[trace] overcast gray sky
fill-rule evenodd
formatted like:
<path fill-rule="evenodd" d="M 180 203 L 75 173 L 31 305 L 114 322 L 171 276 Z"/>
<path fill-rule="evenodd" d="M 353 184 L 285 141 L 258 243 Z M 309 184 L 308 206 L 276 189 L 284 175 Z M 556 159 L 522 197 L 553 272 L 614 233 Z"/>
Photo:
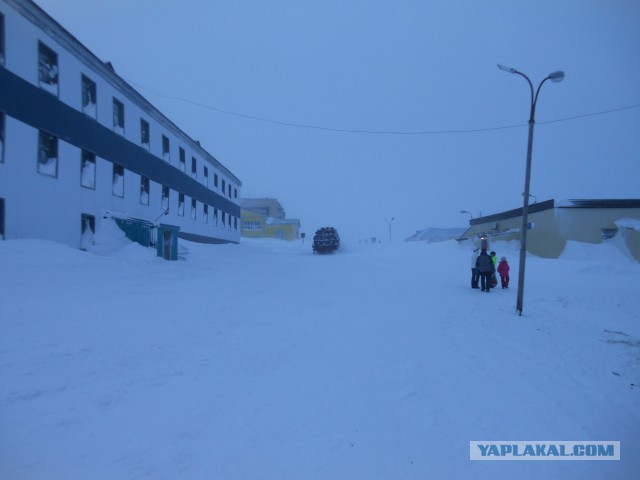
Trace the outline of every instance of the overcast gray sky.
<path fill-rule="evenodd" d="M 394 240 L 401 240 L 421 228 L 465 226 L 469 218 L 459 210 L 488 214 L 522 206 L 530 92 L 523 78 L 500 71 L 497 62 L 522 70 L 536 84 L 552 71 L 565 70 L 566 78 L 562 83 L 544 83 L 536 114 L 538 123 L 640 105 L 640 3 L 636 0 L 423 1 L 328 0 L 322 1 L 244 0 L 36 0 L 39 5 L 104 61 L 111 61 L 119 74 L 243 181 L 243 196 L 277 196 L 289 216 L 301 218 L 303 230 L 310 233 L 321 226 L 334 224 L 349 241 L 372 236 L 387 239 L 387 218 L 394 217 Z M 639 198 L 640 107 L 536 126 L 530 191 L 540 201 L 552 198 Z M 517 125 L 521 127 L 463 133 L 407 133 L 477 130 Z M 397 133 L 358 133 L 349 131 L 372 131 Z M 286 126 L 275 122 L 319 127 Z"/>

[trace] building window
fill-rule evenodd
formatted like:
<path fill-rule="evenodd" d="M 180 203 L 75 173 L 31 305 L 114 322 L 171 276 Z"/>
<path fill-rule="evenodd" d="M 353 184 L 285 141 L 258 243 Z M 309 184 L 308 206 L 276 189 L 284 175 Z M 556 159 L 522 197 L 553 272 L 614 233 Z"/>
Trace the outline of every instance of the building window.
<path fill-rule="evenodd" d="M 170 142 L 168 137 L 164 135 L 162 135 L 162 147 L 163 157 L 168 163 L 170 160 Z"/>
<path fill-rule="evenodd" d="M 221 217 L 222 221 L 222 227 L 224 228 L 226 225 L 226 214 L 223 210 Z"/>
<path fill-rule="evenodd" d="M 228 186 L 228 195 L 230 199 L 232 195 L 232 186 L 230 183 Z"/>
<path fill-rule="evenodd" d="M 124 197 L 124 168 L 122 165 L 114 164 L 113 165 L 112 192 L 113 196 Z"/>
<path fill-rule="evenodd" d="M 222 179 L 222 192 L 223 196 L 224 196 L 226 189 L 226 183 L 224 179 Z"/>
<path fill-rule="evenodd" d="M 237 189 L 237 188 L 234 188 L 234 198 L 236 198 L 236 200 L 238 196 Z"/>
<path fill-rule="evenodd" d="M 214 208 L 213 221 L 213 225 L 216 226 L 217 226 L 218 222 L 218 209 L 216 208 Z"/>
<path fill-rule="evenodd" d="M 203 223 L 208 223 L 208 206 L 207 204 L 203 204 Z"/>
<path fill-rule="evenodd" d="M 114 98 L 113 99 L 113 127 L 114 131 L 123 135 L 124 135 L 125 120 L 124 119 L 124 107 L 123 103 Z"/>
<path fill-rule="evenodd" d="M 205 165 L 203 171 L 203 175 L 204 177 L 203 182 L 206 187 L 208 187 L 208 169 Z"/>
<path fill-rule="evenodd" d="M 234 228 L 237 232 L 238 228 L 238 218 L 236 217 L 234 217 Z"/>
<path fill-rule="evenodd" d="M 82 100 L 82 111 L 87 115 L 93 118 L 97 118 L 97 90 L 96 83 L 84 75 L 81 76 Z"/>
<path fill-rule="evenodd" d="M 191 201 L 191 216 L 192 220 L 196 220 L 196 216 L 197 202 L 195 198 L 192 198 Z"/>
<path fill-rule="evenodd" d="M 5 133 L 5 116 L 3 112 L 0 112 L 0 163 L 4 163 L 4 153 Z"/>
<path fill-rule="evenodd" d="M 4 37 L 4 17 L 0 12 L 0 63 L 4 64 L 5 62 L 5 49 L 4 44 L 5 46 Z"/>
<path fill-rule="evenodd" d="M 162 189 L 161 207 L 164 213 L 169 211 L 169 204 L 170 190 L 169 186 L 163 184 Z"/>
<path fill-rule="evenodd" d="M 246 221 L 242 222 L 242 229 L 246 231 L 260 231 L 261 229 L 261 222 L 259 221 Z"/>
<path fill-rule="evenodd" d="M 80 250 L 86 250 L 94 244 L 95 224 L 95 216 L 86 214 L 82 213 L 81 216 L 81 233 Z"/>
<path fill-rule="evenodd" d="M 181 147 L 179 147 L 179 168 L 184 172 L 186 172 L 186 157 L 185 150 Z"/>
<path fill-rule="evenodd" d="M 184 216 L 184 195 L 183 193 L 179 193 L 178 211 L 178 215 L 180 216 Z"/>
<path fill-rule="evenodd" d="M 141 145 L 146 148 L 150 150 L 150 128 L 149 123 L 145 120 L 141 118 L 140 120 L 141 140 Z"/>
<path fill-rule="evenodd" d="M 96 179 L 96 159 L 94 154 L 85 150 L 82 150 L 81 155 L 81 186 L 91 189 L 95 189 Z"/>
<path fill-rule="evenodd" d="M 192 157 L 191 164 L 192 162 L 191 169 L 191 176 L 196 179 L 197 179 L 197 161 L 195 157 Z"/>
<path fill-rule="evenodd" d="M 5 238 L 5 200 L 4 198 L 0 198 L 0 240 L 4 240 Z"/>
<path fill-rule="evenodd" d="M 57 96 L 58 96 L 58 54 L 41 42 L 39 42 L 38 56 L 39 68 L 39 86 L 45 90 Z"/>
<path fill-rule="evenodd" d="M 218 176 L 215 172 L 214 174 L 214 186 L 217 190 L 218 186 Z"/>
<path fill-rule="evenodd" d="M 38 166 L 38 173 L 57 178 L 58 168 L 58 139 L 54 136 L 39 130 Z"/>
<path fill-rule="evenodd" d="M 150 182 L 149 177 L 141 176 L 140 187 L 140 203 L 143 205 L 149 205 L 149 198 Z"/>

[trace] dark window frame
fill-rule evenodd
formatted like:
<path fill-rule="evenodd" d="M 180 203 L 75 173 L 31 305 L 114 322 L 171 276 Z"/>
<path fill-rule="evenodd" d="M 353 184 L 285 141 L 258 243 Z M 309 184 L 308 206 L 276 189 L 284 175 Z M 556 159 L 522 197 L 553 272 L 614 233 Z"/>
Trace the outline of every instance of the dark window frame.
<path fill-rule="evenodd" d="M 170 203 L 170 188 L 167 184 L 162 186 L 161 199 L 161 207 L 164 213 L 169 211 Z M 166 199 L 166 207 L 165 204 L 165 197 Z"/>
<path fill-rule="evenodd" d="M 178 216 L 180 216 L 184 217 L 184 202 L 185 198 L 184 193 L 180 193 L 179 191 L 178 200 Z"/>
<path fill-rule="evenodd" d="M 125 198 L 125 171 L 124 166 L 119 164 L 113 163 L 112 176 L 112 195 L 121 198 Z M 116 192 L 116 180 L 117 180 L 116 176 L 122 176 L 122 190 L 121 194 Z"/>
<path fill-rule="evenodd" d="M 162 137 L 162 156 L 168 163 L 170 160 L 170 138 L 163 134 Z"/>
<path fill-rule="evenodd" d="M 81 97 L 82 109 L 83 113 L 84 113 L 92 118 L 97 118 L 97 84 L 92 79 L 85 75 L 81 73 Z M 94 105 L 93 112 L 92 112 L 88 105 Z"/>
<path fill-rule="evenodd" d="M 87 227 L 88 227 L 92 235 L 95 235 L 96 228 L 95 227 L 95 217 L 96 216 L 84 213 L 81 213 L 81 238 L 84 237 L 85 232 Z M 87 250 L 82 247 L 82 241 L 80 248 L 82 250 Z"/>
<path fill-rule="evenodd" d="M 186 173 L 186 152 L 184 148 L 180 147 L 179 148 L 179 166 L 180 170 Z"/>
<path fill-rule="evenodd" d="M 197 221 L 197 202 L 196 198 L 191 197 L 191 219 L 195 221 L 196 219 Z"/>
<path fill-rule="evenodd" d="M 57 137 L 43 130 L 39 130 L 38 137 L 38 160 L 37 169 L 38 173 L 47 176 L 54 178 L 58 178 L 58 164 L 59 162 L 58 141 Z M 48 164 L 49 159 L 55 159 L 55 173 L 48 173 L 42 165 Z M 51 150 L 53 150 L 54 156 L 51 156 Z M 43 154 L 48 153 L 46 157 Z"/>
<path fill-rule="evenodd" d="M 149 150 L 150 148 L 150 123 L 143 118 L 140 118 L 140 139 L 141 145 Z"/>
<path fill-rule="evenodd" d="M 94 153 L 83 149 L 81 151 L 81 161 L 80 165 L 81 167 L 80 171 L 81 181 L 81 186 L 92 190 L 96 190 L 96 172 L 97 168 L 96 161 L 96 157 Z M 92 179 L 93 185 L 84 183 L 84 173 L 87 163 L 93 163 L 93 177 Z"/>
<path fill-rule="evenodd" d="M 149 206 L 150 202 L 150 178 L 143 175 L 140 175 L 140 204 L 142 205 Z M 146 194 L 146 203 L 145 200 L 145 192 Z"/>
<path fill-rule="evenodd" d="M 57 52 L 40 40 L 38 42 L 38 83 L 39 87 L 58 97 L 60 88 L 59 83 L 59 69 L 58 56 Z M 46 85 L 55 86 L 55 94 L 52 88 Z"/>
<path fill-rule="evenodd" d="M 125 133 L 125 124 L 124 103 L 118 100 L 117 98 L 113 97 L 113 129 L 115 132 L 117 128 L 122 128 L 122 135 L 126 134 Z"/>

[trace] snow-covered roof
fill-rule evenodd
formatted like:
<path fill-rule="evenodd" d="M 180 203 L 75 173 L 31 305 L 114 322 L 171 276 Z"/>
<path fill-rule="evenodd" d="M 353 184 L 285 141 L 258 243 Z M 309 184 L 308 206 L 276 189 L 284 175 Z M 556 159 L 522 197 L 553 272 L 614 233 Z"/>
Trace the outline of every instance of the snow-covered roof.
<path fill-rule="evenodd" d="M 430 227 L 416 232 L 416 234 L 406 239 L 406 241 L 423 241 L 434 242 L 450 240 L 461 236 L 467 229 L 465 228 L 437 228 Z"/>
<path fill-rule="evenodd" d="M 619 228 L 626 228 L 631 229 L 636 231 L 640 231 L 640 219 L 630 218 L 624 218 L 618 220 L 614 222 Z"/>

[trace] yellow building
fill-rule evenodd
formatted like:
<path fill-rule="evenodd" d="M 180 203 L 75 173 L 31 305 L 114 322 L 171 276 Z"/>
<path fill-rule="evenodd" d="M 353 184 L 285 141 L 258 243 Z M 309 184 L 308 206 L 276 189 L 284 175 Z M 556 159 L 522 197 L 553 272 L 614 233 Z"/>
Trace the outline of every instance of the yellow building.
<path fill-rule="evenodd" d="M 277 199 L 269 198 L 252 198 L 241 200 L 241 222 L 242 224 L 241 235 L 245 237 L 254 238 L 277 238 L 290 241 L 295 240 L 300 238 L 300 223 L 299 219 L 289 219 L 285 218 L 285 212 L 282 206 Z"/>
<path fill-rule="evenodd" d="M 589 199 L 587 200 L 549 200 L 529 205 L 528 217 L 527 251 L 540 257 L 553 258 L 559 257 L 569 240 L 590 243 L 600 243 L 615 236 L 620 230 L 630 253 L 640 261 L 640 241 L 635 221 L 640 220 L 640 199 Z M 492 242 L 503 240 L 519 240 L 522 223 L 522 208 L 469 220 L 471 227 L 461 236 L 472 239 L 487 237 Z M 619 225 L 623 219 L 627 222 Z"/>

